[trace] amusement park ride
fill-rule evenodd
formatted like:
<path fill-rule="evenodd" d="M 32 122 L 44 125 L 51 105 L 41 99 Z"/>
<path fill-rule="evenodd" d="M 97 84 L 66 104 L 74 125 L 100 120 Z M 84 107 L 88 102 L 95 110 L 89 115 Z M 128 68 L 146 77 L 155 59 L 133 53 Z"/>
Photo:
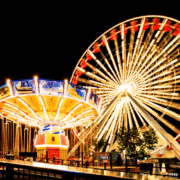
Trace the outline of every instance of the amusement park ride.
<path fill-rule="evenodd" d="M 109 141 L 105 151 L 108 152 L 110 148 L 115 142 L 116 138 L 116 134 L 123 125 L 127 129 L 135 127 L 140 131 L 149 126 L 153 128 L 162 139 L 166 142 L 163 148 L 169 145 L 173 150 L 177 158 L 180 160 L 180 146 L 177 140 L 180 136 L 180 127 L 176 125 L 180 123 L 180 25 L 180 21 L 166 16 L 149 15 L 134 18 L 127 20 L 116 25 L 108 30 L 96 39 L 87 49 L 79 60 L 75 68 L 69 84 L 67 81 L 51 81 L 35 78 L 30 80 L 14 81 L 8 80 L 6 85 L 2 86 L 0 90 L 1 94 L 0 99 L 0 115 L 18 123 L 23 123 L 41 128 L 48 125 L 55 125 L 60 127 L 59 131 L 59 138 L 62 131 L 66 129 L 81 126 L 85 127 L 77 134 L 78 139 L 77 143 L 71 148 L 67 158 L 76 151 L 78 147 L 88 141 L 90 138 L 98 141 L 102 139 Z M 163 128 L 165 126 L 177 135 L 172 135 Z M 43 136 L 44 132 L 40 131 L 38 136 Z M 62 145 L 59 139 L 59 147 Z M 91 149 L 93 152 L 93 145 Z"/>

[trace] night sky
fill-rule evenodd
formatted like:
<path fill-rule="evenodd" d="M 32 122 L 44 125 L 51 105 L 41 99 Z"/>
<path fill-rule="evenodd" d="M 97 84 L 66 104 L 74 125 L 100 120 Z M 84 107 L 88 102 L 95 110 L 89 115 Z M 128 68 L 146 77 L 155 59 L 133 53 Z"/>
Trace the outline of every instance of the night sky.
<path fill-rule="evenodd" d="M 180 20 L 179 4 L 176 5 L 177 1 L 172 3 L 168 1 L 158 1 L 159 4 L 149 1 L 142 1 L 138 5 L 137 1 L 115 1 L 100 1 L 105 4 L 98 5 L 96 1 L 92 2 L 88 0 L 86 4 L 79 3 L 76 1 L 70 1 L 64 2 L 61 4 L 43 4 L 39 5 L 35 4 L 30 6 L 21 5 L 20 7 L 11 8 L 7 7 L 2 14 L 1 19 L 1 36 L 0 40 L 1 44 L 0 63 L 0 86 L 5 84 L 7 78 L 14 80 L 19 80 L 31 78 L 36 74 L 40 78 L 55 80 L 62 80 L 66 79 L 70 80 L 71 75 L 79 59 L 93 41 L 110 28 L 121 22 L 137 16 L 146 15 L 162 15 L 171 17 Z M 176 121 L 174 123 L 178 125 Z"/>
<path fill-rule="evenodd" d="M 84 4 L 78 3 L 73 1 L 73 3 L 68 2 L 60 5 L 47 5 L 29 7 L 19 8 L 13 10 L 7 9 L 2 17 L 1 26 L 1 58 L 0 81 L 0 85 L 5 84 L 7 77 L 12 80 L 32 78 L 35 74 L 41 78 L 59 80 L 70 79 L 71 75 L 76 64 L 81 56 L 91 43 L 103 33 L 113 26 L 123 21 L 137 16 L 154 14 L 172 17 L 180 20 L 180 14 L 177 7 L 173 5 L 173 10 L 169 11 L 169 5 L 161 6 L 163 5 L 158 6 L 154 4 L 145 4 L 125 3 L 118 1 L 120 3 L 109 3 L 98 5 L 91 2 Z"/>

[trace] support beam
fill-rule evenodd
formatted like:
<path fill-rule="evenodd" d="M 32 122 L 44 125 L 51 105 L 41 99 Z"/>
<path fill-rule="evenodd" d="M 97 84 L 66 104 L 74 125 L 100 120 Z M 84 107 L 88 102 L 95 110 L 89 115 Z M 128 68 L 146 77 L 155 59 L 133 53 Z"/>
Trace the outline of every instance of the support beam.
<path fill-rule="evenodd" d="M 141 105 L 136 99 L 127 92 L 126 93 L 132 103 L 138 110 L 146 120 L 150 126 L 154 129 L 155 129 L 156 132 L 159 133 L 159 134 L 173 149 L 177 158 L 180 160 L 180 146 L 178 142 L 171 136 L 173 135 L 171 135 L 164 130 L 155 120 Z"/>
<path fill-rule="evenodd" d="M 119 95 L 115 96 L 115 97 L 109 104 L 105 109 L 102 114 L 103 115 L 96 119 L 96 120 L 94 124 L 91 124 L 93 125 L 88 127 L 90 128 L 87 128 L 81 136 L 82 136 L 82 137 L 78 143 L 76 143 L 76 144 L 71 150 L 67 156 L 67 158 L 71 157 L 69 156 L 73 154 L 82 142 L 84 142 L 84 141 L 97 126 L 109 112 L 112 108 L 113 107 L 114 107 L 117 102 L 117 101 L 122 94 L 120 93 Z"/>

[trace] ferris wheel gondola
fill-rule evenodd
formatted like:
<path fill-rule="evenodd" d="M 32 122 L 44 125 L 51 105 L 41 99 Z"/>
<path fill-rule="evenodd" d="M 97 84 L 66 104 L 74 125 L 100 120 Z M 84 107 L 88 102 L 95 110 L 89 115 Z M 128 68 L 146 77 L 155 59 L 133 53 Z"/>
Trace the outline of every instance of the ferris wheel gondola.
<path fill-rule="evenodd" d="M 116 25 L 108 30 L 96 39 L 86 50 L 78 62 L 72 74 L 71 81 L 74 84 L 78 84 L 90 89 L 101 98 L 101 102 L 103 109 L 102 114 L 83 134 L 82 143 L 91 132 L 93 138 L 99 140 L 103 138 L 108 141 L 107 151 L 114 142 L 115 135 L 122 125 L 128 129 L 135 127 L 140 130 L 143 127 L 149 126 L 153 127 L 156 131 L 166 142 L 172 146 L 178 158 L 180 159 L 180 147 L 175 138 L 180 132 L 179 124 L 180 120 L 180 68 L 180 21 L 166 16 L 150 15 L 133 18 Z M 167 132 L 164 128 L 165 126 L 176 135 L 174 135 Z M 78 142 L 71 151 L 72 152 L 79 146 Z"/>

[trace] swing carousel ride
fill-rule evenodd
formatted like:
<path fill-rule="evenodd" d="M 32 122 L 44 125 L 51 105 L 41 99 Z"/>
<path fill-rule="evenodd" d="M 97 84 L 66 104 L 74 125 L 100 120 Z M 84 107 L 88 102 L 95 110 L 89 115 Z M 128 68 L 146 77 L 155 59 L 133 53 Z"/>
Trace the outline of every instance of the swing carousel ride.
<path fill-rule="evenodd" d="M 9 119 L 16 122 L 23 122 L 31 126 L 36 126 L 40 127 L 44 125 L 48 125 L 51 124 L 60 126 L 64 128 L 68 128 L 73 126 L 77 126 L 80 124 L 86 124 L 94 120 L 98 116 L 99 106 L 99 97 L 89 90 L 85 88 L 75 86 L 71 84 L 66 81 L 56 81 L 40 79 L 36 77 L 33 79 L 18 81 L 12 81 L 8 80 L 6 84 L 1 87 L 0 108 L 0 115 Z"/>
<path fill-rule="evenodd" d="M 75 68 L 71 78 L 71 82 L 91 89 L 96 94 L 101 98 L 101 102 L 103 109 L 102 115 L 95 120 L 82 134 L 82 142 L 91 136 L 98 141 L 102 138 L 108 142 L 106 149 L 106 153 L 114 143 L 118 131 L 123 125 L 127 130 L 135 126 L 140 131 L 148 126 L 154 128 L 158 135 L 165 141 L 166 145 L 170 145 L 179 160 L 180 158 L 180 146 L 177 140 L 180 135 L 180 58 L 180 21 L 166 16 L 160 16 L 150 15 L 133 18 L 120 23 L 109 29 L 96 39 L 87 49 L 79 60 Z M 69 155 L 77 149 L 81 142 L 78 142 L 72 149 Z M 172 133 L 166 132 L 168 128 Z"/>
<path fill-rule="evenodd" d="M 68 149 L 69 143 L 67 139 L 68 134 L 68 130 L 74 127 L 85 126 L 89 123 L 97 118 L 101 109 L 100 104 L 100 98 L 88 89 L 70 84 L 67 80 L 63 81 L 48 80 L 35 78 L 33 79 L 20 80 L 16 81 L 14 80 L 12 81 L 8 80 L 6 84 L 0 88 L 0 115 L 2 119 L 2 131 L 7 133 L 2 133 L 3 151 L 7 151 L 10 149 L 17 154 L 20 150 L 24 152 L 25 148 L 19 148 L 20 139 L 27 137 L 28 144 L 24 138 L 24 143 L 21 139 L 21 145 L 23 144 L 23 147 L 27 146 L 26 150 L 30 150 L 31 142 L 32 142 L 31 135 L 27 135 L 22 133 L 22 129 L 17 128 L 21 124 L 26 124 L 26 128 L 28 131 L 28 127 L 37 127 L 40 129 L 39 134 L 36 135 L 36 139 L 34 144 L 37 150 L 42 150 L 49 148 L 55 147 Z M 11 131 L 9 127 L 7 128 L 4 124 L 8 125 L 7 120 L 5 122 L 4 118 L 12 121 L 17 124 L 16 126 L 16 133 L 11 133 L 17 135 L 12 137 L 16 145 L 11 147 L 6 148 L 7 142 L 6 138 L 8 133 L 7 129 Z M 65 128 L 67 131 L 65 133 Z M 28 132 L 31 133 L 31 130 Z"/>

